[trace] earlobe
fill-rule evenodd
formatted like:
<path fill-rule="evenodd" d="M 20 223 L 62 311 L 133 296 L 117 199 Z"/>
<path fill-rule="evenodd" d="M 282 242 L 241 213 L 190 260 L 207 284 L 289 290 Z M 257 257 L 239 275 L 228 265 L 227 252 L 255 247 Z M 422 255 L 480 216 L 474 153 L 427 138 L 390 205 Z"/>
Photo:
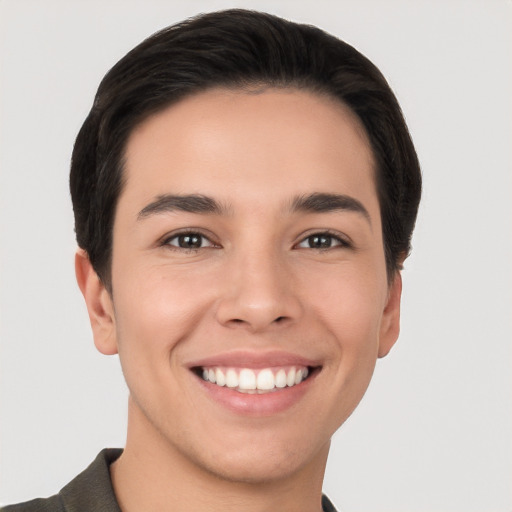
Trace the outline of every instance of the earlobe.
<path fill-rule="evenodd" d="M 115 323 L 114 309 L 111 296 L 93 268 L 88 256 L 84 250 L 78 249 L 75 255 L 75 272 L 78 285 L 84 297 L 86 304 L 93 333 L 94 341 L 96 348 L 102 353 L 106 355 L 112 355 L 118 353 Z"/>
<path fill-rule="evenodd" d="M 402 280 L 400 272 L 396 271 L 393 281 L 389 287 L 388 296 L 381 323 L 378 357 L 381 358 L 387 355 L 395 343 L 398 338 L 400 327 L 400 310 L 402 286 Z"/>

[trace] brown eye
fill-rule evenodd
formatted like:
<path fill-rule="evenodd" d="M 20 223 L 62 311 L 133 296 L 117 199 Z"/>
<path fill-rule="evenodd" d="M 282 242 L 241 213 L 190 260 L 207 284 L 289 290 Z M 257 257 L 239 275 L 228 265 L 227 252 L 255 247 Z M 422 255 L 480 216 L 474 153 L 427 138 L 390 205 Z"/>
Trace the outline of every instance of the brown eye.
<path fill-rule="evenodd" d="M 328 233 L 316 233 L 307 237 L 298 244 L 298 248 L 319 249 L 329 249 L 335 247 L 346 247 L 350 245 L 345 241 L 339 237 Z"/>
<path fill-rule="evenodd" d="M 327 235 L 314 235 L 307 238 L 309 248 L 315 248 L 319 249 L 324 248 L 328 248 L 332 246 L 333 240 L 331 236 Z"/>
<path fill-rule="evenodd" d="M 166 244 L 175 247 L 183 249 L 198 249 L 206 247 L 211 247 L 214 245 L 208 238 L 203 235 L 199 233 L 194 233 L 182 233 L 174 236 L 166 241 Z"/>

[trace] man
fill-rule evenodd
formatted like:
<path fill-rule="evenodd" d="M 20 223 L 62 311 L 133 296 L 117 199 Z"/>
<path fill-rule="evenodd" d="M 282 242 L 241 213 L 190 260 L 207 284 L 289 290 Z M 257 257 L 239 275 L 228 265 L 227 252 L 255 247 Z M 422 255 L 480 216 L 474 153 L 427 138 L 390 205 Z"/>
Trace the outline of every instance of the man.
<path fill-rule="evenodd" d="M 321 490 L 331 436 L 357 406 L 371 378 L 376 359 L 387 354 L 398 337 L 401 285 L 400 268 L 408 253 L 420 195 L 421 182 L 418 161 L 397 101 L 379 71 L 353 48 L 313 27 L 294 24 L 263 13 L 234 10 L 200 16 L 156 33 L 125 56 L 102 80 L 90 113 L 77 137 L 71 165 L 71 186 L 78 246 L 75 272 L 88 309 L 96 347 L 104 354 L 118 353 L 130 393 L 126 449 L 103 451 L 88 469 L 52 498 L 5 508 L 9 511 L 156 510 L 334 511 Z"/>

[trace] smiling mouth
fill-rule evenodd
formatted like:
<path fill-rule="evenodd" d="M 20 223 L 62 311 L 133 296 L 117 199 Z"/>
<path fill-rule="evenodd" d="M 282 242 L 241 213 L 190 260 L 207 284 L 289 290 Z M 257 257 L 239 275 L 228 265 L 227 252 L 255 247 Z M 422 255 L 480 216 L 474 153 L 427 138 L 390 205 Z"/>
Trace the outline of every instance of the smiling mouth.
<path fill-rule="evenodd" d="M 312 375 L 319 368 L 304 366 L 291 366 L 275 368 L 263 368 L 259 369 L 243 368 L 232 368 L 216 366 L 217 367 L 197 367 L 192 370 L 205 381 L 220 387 L 225 387 L 241 393 L 254 394 L 263 394 L 277 391 L 296 386 Z"/>

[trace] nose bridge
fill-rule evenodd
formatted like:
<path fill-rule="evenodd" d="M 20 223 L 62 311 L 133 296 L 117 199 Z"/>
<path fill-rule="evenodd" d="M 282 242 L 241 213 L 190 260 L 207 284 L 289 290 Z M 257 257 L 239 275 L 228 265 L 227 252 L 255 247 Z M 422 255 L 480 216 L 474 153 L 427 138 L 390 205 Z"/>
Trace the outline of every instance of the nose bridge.
<path fill-rule="evenodd" d="M 286 258 L 282 256 L 273 244 L 261 244 L 257 247 L 253 246 L 243 250 L 235 251 L 230 259 L 225 278 L 226 286 L 218 308 L 218 318 L 223 324 L 236 325 L 243 325 L 251 330 L 256 331 L 263 329 L 275 323 L 289 322 L 298 316 L 300 309 L 298 298 L 294 295 L 293 280 L 286 264 Z"/>

